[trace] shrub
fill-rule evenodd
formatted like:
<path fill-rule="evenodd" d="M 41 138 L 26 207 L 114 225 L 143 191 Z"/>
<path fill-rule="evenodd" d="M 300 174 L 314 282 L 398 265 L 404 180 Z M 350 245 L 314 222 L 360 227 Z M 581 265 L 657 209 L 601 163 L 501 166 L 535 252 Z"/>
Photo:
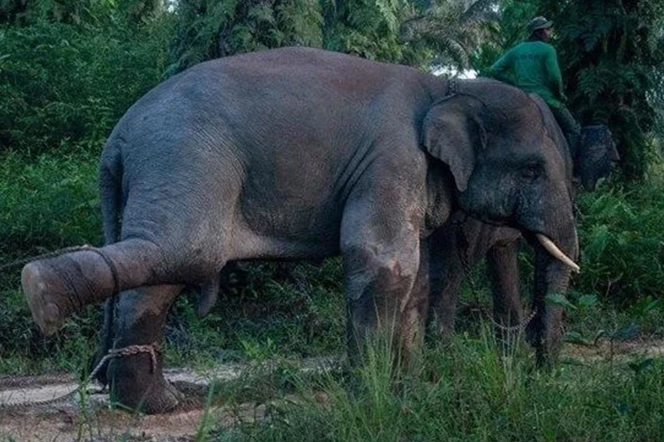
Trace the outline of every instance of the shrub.
<path fill-rule="evenodd" d="M 159 82 L 167 64 L 164 43 L 157 27 L 141 36 L 138 31 L 121 26 L 104 29 L 55 23 L 37 23 L 26 27 L 0 27 L 0 153 L 9 149 L 34 154 L 74 147 L 83 147 L 89 150 L 99 151 L 112 126 L 132 103 L 150 88 Z"/>
<path fill-rule="evenodd" d="M 603 296 L 622 305 L 626 305 L 647 297 L 656 299 L 661 297 L 661 282 L 664 278 L 664 210 L 664 200 L 661 196 L 664 191 L 664 175 L 659 165 L 653 172 L 648 182 L 636 184 L 629 184 L 611 189 L 604 188 L 601 192 L 580 195 L 578 202 L 580 214 L 579 219 L 579 232 L 582 256 L 581 261 L 582 270 L 575 283 L 576 289 L 581 292 Z"/>
<path fill-rule="evenodd" d="M 70 154 L 57 157 L 45 155 L 38 156 L 35 160 L 29 160 L 17 153 L 6 154 L 0 164 L 0 238 L 4 239 L 0 245 L 0 256 L 9 257 L 23 256 L 86 243 L 97 245 L 101 244 L 101 221 L 97 188 L 97 162 L 96 155 L 88 154 Z"/>

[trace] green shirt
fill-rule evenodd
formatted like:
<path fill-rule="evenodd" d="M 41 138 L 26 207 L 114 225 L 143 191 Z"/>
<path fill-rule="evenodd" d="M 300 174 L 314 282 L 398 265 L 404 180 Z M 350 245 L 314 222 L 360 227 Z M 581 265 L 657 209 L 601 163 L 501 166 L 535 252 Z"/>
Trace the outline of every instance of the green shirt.
<path fill-rule="evenodd" d="M 565 106 L 562 102 L 566 100 L 563 90 L 562 78 L 555 49 L 550 44 L 540 41 L 526 41 L 514 47 L 507 52 L 491 66 L 490 71 L 491 76 L 497 79 L 509 82 L 529 93 L 535 93 L 542 97 L 544 101 L 552 107 L 559 108 Z M 512 77 L 507 75 L 511 71 Z"/>

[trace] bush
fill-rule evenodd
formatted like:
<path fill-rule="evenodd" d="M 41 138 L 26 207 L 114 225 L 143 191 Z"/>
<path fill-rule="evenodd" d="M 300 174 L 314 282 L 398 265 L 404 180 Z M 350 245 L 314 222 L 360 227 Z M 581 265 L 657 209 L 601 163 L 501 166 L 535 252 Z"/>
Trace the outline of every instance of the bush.
<path fill-rule="evenodd" d="M 167 65 L 165 42 L 158 26 L 141 36 L 138 31 L 121 25 L 105 28 L 76 26 L 57 23 L 39 23 L 26 27 L 0 27 L 0 153 L 9 149 L 35 154 L 75 147 L 80 147 L 98 152 L 116 121 L 135 100 L 160 81 Z"/>
<path fill-rule="evenodd" d="M 581 272 L 574 285 L 577 290 L 583 293 L 603 296 L 623 306 L 648 297 L 656 299 L 661 297 L 661 282 L 664 278 L 664 200 L 661 196 L 664 192 L 664 171 L 659 165 L 653 172 L 648 182 L 630 184 L 612 189 L 603 188 L 601 192 L 579 195 L 578 204 L 580 213 L 579 220 L 579 238 L 581 246 Z"/>
<path fill-rule="evenodd" d="M 97 155 L 87 154 L 69 154 L 58 157 L 42 155 L 32 161 L 16 153 L 6 154 L 0 164 L 0 238 L 4 239 L 0 245 L 0 255 L 8 259 L 86 243 L 96 245 L 101 244 L 101 219 L 97 186 Z"/>

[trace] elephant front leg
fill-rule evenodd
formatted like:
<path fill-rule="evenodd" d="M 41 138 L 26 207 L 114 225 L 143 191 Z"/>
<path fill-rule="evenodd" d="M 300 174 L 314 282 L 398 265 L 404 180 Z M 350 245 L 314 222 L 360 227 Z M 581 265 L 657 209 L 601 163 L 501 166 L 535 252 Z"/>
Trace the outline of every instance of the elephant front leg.
<path fill-rule="evenodd" d="M 419 330 L 423 324 L 422 318 L 416 318 L 416 304 L 410 298 L 418 272 L 419 256 L 418 239 L 414 232 L 402 237 L 392 237 L 388 243 L 371 237 L 374 230 L 353 229 L 353 234 L 342 239 L 342 250 L 346 287 L 348 321 L 347 326 L 348 348 L 351 364 L 360 364 L 368 348 L 377 343 L 386 344 L 402 358 L 408 359 L 413 348 L 421 339 Z"/>
<path fill-rule="evenodd" d="M 518 244 L 515 240 L 505 244 L 497 244 L 490 248 L 487 254 L 487 266 L 489 279 L 491 283 L 493 302 L 493 317 L 496 324 L 496 336 L 498 341 L 503 347 L 514 340 L 512 329 L 520 324 L 523 316 L 520 295 L 519 275 L 517 258 L 518 252 Z M 518 335 L 519 330 L 514 330 Z"/>
<path fill-rule="evenodd" d="M 161 285 L 140 288 L 122 293 L 117 306 L 118 311 L 116 329 L 115 351 L 121 354 L 117 357 L 113 358 L 109 364 L 107 373 L 112 399 L 133 410 L 139 410 L 149 414 L 165 412 L 176 408 L 183 398 L 182 394 L 164 379 L 162 370 L 163 358 L 160 348 L 167 314 L 170 307 L 182 289 L 179 285 Z"/>

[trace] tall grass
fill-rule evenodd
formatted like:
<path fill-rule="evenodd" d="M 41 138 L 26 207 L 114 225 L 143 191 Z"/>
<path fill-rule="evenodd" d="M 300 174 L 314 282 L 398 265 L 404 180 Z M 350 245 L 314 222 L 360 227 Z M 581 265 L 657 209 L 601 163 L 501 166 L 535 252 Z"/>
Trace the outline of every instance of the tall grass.
<path fill-rule="evenodd" d="M 220 428 L 212 432 L 216 440 L 299 441 L 629 441 L 658 441 L 664 438 L 664 360 L 635 364 L 578 361 L 576 365 L 564 365 L 551 372 L 534 371 L 528 353 L 515 352 L 507 356 L 500 356 L 492 334 L 486 327 L 479 337 L 459 337 L 449 346 L 438 345 L 425 351 L 425 364 L 421 372 L 408 374 L 396 369 L 388 353 L 376 356 L 356 373 L 353 383 L 331 374 L 318 382 L 302 381 L 297 394 L 275 404 L 266 418 L 258 421 L 248 420 L 230 428 Z"/>

